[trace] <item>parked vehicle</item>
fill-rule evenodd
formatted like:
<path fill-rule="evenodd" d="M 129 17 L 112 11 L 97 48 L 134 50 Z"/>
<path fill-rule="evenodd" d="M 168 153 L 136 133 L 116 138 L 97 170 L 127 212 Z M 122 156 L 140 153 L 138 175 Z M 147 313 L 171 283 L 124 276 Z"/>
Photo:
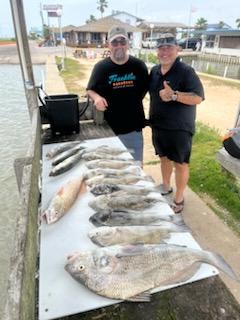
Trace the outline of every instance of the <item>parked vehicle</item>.
<path fill-rule="evenodd" d="M 197 38 L 183 38 L 178 41 L 178 46 L 179 44 L 180 48 L 185 49 L 191 49 L 195 51 L 196 49 L 196 45 L 199 41 L 201 44 L 201 39 Z"/>

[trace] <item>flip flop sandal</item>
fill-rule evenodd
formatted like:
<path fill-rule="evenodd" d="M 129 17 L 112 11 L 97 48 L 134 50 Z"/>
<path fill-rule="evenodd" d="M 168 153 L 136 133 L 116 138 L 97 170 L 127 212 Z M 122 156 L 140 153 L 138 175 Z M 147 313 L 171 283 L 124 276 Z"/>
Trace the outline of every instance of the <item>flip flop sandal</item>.
<path fill-rule="evenodd" d="M 171 207 L 176 215 L 177 214 L 178 214 L 182 212 L 184 208 L 184 199 L 180 202 L 176 202 L 175 199 L 172 205 L 171 203 Z"/>

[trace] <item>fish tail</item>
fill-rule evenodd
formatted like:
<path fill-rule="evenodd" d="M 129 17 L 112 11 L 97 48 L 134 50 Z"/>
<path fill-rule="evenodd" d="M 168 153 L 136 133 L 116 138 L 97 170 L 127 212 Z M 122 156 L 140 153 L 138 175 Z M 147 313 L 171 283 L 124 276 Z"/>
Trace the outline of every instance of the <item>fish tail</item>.
<path fill-rule="evenodd" d="M 209 262 L 209 263 L 213 265 L 219 269 L 233 279 L 239 282 L 240 282 L 240 279 L 229 264 L 228 264 L 222 256 L 218 254 L 212 252 L 206 251 Z"/>
<path fill-rule="evenodd" d="M 153 182 L 154 184 L 154 179 L 151 177 L 153 176 L 147 175 L 145 176 L 144 177 L 145 182 L 146 181 Z"/>

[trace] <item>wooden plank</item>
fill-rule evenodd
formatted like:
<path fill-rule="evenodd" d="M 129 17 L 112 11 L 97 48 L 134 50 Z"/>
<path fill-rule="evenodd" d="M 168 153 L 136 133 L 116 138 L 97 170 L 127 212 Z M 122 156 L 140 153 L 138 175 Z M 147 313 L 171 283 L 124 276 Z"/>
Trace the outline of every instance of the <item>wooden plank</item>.
<path fill-rule="evenodd" d="M 28 158 L 18 158 L 14 160 L 14 168 L 17 181 L 18 189 L 20 193 L 22 182 L 23 171 L 24 167 L 32 163 L 33 159 L 30 157 L 26 157 Z"/>
<path fill-rule="evenodd" d="M 10 261 L 10 273 L 8 283 L 8 289 L 4 314 L 1 319 L 6 320 L 30 320 L 35 319 L 35 315 L 36 301 L 35 297 L 36 287 L 36 266 L 38 255 L 38 210 L 39 196 L 38 181 L 40 169 L 40 119 L 38 111 L 35 109 L 32 119 L 32 128 L 33 135 L 31 144 L 28 153 L 28 159 L 32 159 L 31 164 L 25 165 L 23 168 L 21 181 L 20 194 L 21 210 L 19 213 L 16 224 L 15 235 L 13 250 Z"/>
<path fill-rule="evenodd" d="M 90 120 L 91 121 L 80 121 L 80 130 L 79 134 L 59 135 L 53 135 L 50 128 L 43 129 L 42 132 L 42 143 L 44 144 L 61 142 L 74 141 L 81 141 L 87 139 L 94 139 L 106 137 L 111 137 L 115 135 L 114 133 L 109 126 L 105 123 L 101 125 L 95 125 L 94 121 Z"/>
<path fill-rule="evenodd" d="M 240 160 L 231 156 L 225 149 L 226 148 L 222 148 L 217 152 L 216 157 L 217 161 L 221 164 L 222 167 L 228 171 L 234 176 L 240 178 Z"/>

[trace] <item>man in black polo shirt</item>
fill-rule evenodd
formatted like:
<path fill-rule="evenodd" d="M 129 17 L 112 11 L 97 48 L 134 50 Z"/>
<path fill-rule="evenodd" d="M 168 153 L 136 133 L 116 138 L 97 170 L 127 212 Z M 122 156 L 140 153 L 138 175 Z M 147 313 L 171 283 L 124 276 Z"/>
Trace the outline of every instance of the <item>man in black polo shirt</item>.
<path fill-rule="evenodd" d="M 143 142 L 142 129 L 145 125 L 145 118 L 142 101 L 148 89 L 148 85 L 149 77 L 147 68 L 144 62 L 128 54 L 129 44 L 127 31 L 121 26 L 114 26 L 109 30 L 108 37 L 108 46 L 110 50 L 110 57 L 100 61 L 94 66 L 87 88 L 87 92 L 94 102 L 98 110 L 104 112 L 105 119 L 108 123 L 115 133 L 127 148 L 133 149 L 133 156 L 135 160 L 142 161 L 143 155 Z"/>
<path fill-rule="evenodd" d="M 188 164 L 190 159 L 192 143 L 192 139 L 195 129 L 196 105 L 201 103 L 204 98 L 204 94 L 203 87 L 193 68 L 181 62 L 178 56 L 178 48 L 176 40 L 172 34 L 165 34 L 158 40 L 157 49 L 157 53 L 160 64 L 152 68 L 150 75 L 150 121 L 152 128 L 152 139 L 156 154 L 161 158 L 161 170 L 163 183 L 159 186 L 163 196 L 169 194 L 173 191 L 170 184 L 170 179 L 175 165 L 175 176 L 176 192 L 172 207 L 175 213 L 180 213 L 184 207 L 184 200 L 183 196 L 189 177 L 189 168 Z"/>

